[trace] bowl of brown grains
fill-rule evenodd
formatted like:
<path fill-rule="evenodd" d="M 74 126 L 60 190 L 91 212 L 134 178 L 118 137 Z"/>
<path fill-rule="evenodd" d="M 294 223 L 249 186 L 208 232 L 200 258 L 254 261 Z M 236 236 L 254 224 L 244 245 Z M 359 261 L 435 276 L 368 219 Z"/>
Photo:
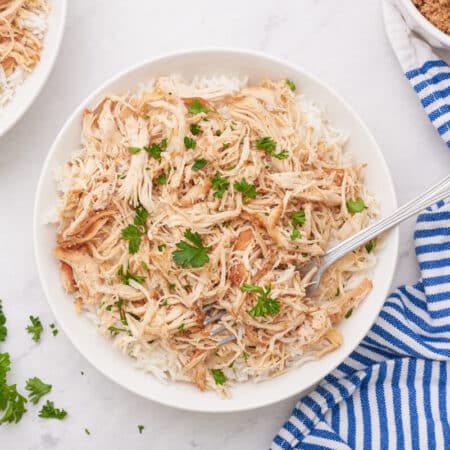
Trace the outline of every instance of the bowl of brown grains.
<path fill-rule="evenodd" d="M 407 23 L 411 29 L 420 35 L 432 46 L 440 48 L 450 48 L 450 0 L 400 0 L 398 4 L 404 16 Z"/>

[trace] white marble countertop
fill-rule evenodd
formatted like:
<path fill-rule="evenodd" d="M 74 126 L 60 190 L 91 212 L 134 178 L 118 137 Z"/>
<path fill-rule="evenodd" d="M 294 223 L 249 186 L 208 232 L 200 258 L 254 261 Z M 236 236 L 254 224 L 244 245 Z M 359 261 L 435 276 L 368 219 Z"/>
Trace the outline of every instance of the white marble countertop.
<path fill-rule="evenodd" d="M 54 321 L 39 284 L 34 261 L 31 226 L 34 194 L 39 173 L 48 149 L 67 117 L 82 99 L 109 76 L 144 59 L 170 51 L 191 47 L 226 46 L 256 49 L 284 58 L 314 73 L 338 91 L 360 113 L 380 144 L 393 175 L 400 204 L 450 171 L 450 153 L 428 121 L 416 97 L 402 73 L 384 33 L 379 0 L 301 0 L 245 2 L 241 0 L 221 2 L 204 0 L 151 2 L 147 0 L 72 0 L 69 6 L 66 33 L 55 69 L 43 91 L 26 115 L 0 142 L 0 293 L 8 319 L 9 337 L 1 351 L 10 351 L 13 362 L 11 377 L 22 388 L 27 377 L 38 376 L 54 385 L 52 397 L 56 405 L 67 409 L 70 415 L 62 422 L 40 420 L 33 404 L 19 424 L 0 426 L 0 448 L 9 450 L 92 449 L 260 449 L 268 447 L 274 434 L 289 414 L 295 398 L 263 409 L 237 414 L 211 415 L 182 412 L 156 404 L 138 397 L 113 384 L 87 363 L 62 333 L 54 338 L 47 328 L 39 344 L 34 344 L 25 330 L 29 314 L 39 315 L 46 325 Z M 412 243 L 413 221 L 401 225 L 400 259 L 394 285 L 414 280 L 418 276 Z M 142 435 L 138 433 L 137 424 L 146 426 Z"/>

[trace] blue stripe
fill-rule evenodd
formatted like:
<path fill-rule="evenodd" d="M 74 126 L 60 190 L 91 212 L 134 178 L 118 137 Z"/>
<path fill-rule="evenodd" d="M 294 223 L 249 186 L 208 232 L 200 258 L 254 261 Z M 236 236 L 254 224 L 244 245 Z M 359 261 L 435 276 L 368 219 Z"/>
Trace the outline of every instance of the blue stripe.
<path fill-rule="evenodd" d="M 414 238 L 424 238 L 438 236 L 450 236 L 450 228 L 446 227 L 439 227 L 441 228 L 426 229 L 416 230 L 414 234 Z"/>
<path fill-rule="evenodd" d="M 388 430 L 388 424 L 387 417 L 385 396 L 384 389 L 384 383 L 386 379 L 387 370 L 386 363 L 379 364 L 379 371 L 378 378 L 375 385 L 375 393 L 376 397 L 379 420 L 380 426 L 380 430 Z"/>
<path fill-rule="evenodd" d="M 284 428 L 290 433 L 294 436 L 294 438 L 298 440 L 299 441 L 303 439 L 304 438 L 304 434 L 300 431 L 298 427 L 293 424 L 293 423 L 289 421 L 284 424 Z"/>
<path fill-rule="evenodd" d="M 436 441 L 434 427 L 431 405 L 431 383 L 432 367 L 430 361 L 424 361 L 424 371 L 422 375 L 422 384 L 424 400 L 424 406 L 426 422 L 428 439 L 428 449 L 436 448 Z"/>
<path fill-rule="evenodd" d="M 450 220 L 450 211 L 443 211 L 439 212 L 430 212 L 424 213 L 418 216 L 417 221 L 418 222 L 430 222 L 441 221 Z"/>
<path fill-rule="evenodd" d="M 355 398 L 351 397 L 347 400 L 347 419 L 348 427 L 347 440 L 348 444 L 351 448 L 355 448 L 356 436 L 355 416 L 354 405 L 354 399 Z"/>
<path fill-rule="evenodd" d="M 338 434 L 340 434 L 340 411 L 341 407 L 342 406 L 338 405 L 337 406 L 334 410 L 331 421 L 331 425 L 334 431 Z"/>
<path fill-rule="evenodd" d="M 320 405 L 313 399 L 309 396 L 305 396 L 299 401 L 302 403 L 311 410 L 312 413 L 317 416 L 317 418 L 321 420 L 322 418 L 322 409 Z"/>
<path fill-rule="evenodd" d="M 450 258 L 442 258 L 444 259 L 440 259 L 425 261 L 419 262 L 419 266 L 421 270 L 433 269 L 442 268 L 448 266 L 450 266 Z"/>
<path fill-rule="evenodd" d="M 370 366 L 376 362 L 376 361 L 366 356 L 361 354 L 355 350 L 350 356 L 350 358 L 352 358 L 357 361 L 366 366 Z"/>
<path fill-rule="evenodd" d="M 419 444 L 418 439 L 414 439 L 414 436 L 418 435 L 419 424 L 418 421 L 418 416 L 416 400 L 416 390 L 414 382 L 415 382 L 416 369 L 417 359 L 411 358 L 408 363 L 407 382 L 409 395 L 408 396 L 409 403 L 410 423 L 410 431 L 412 438 L 412 445 L 414 450 L 419 450 Z"/>
<path fill-rule="evenodd" d="M 325 389 L 320 385 L 318 385 L 316 389 L 316 392 L 322 396 L 325 400 L 329 409 L 331 409 L 336 403 L 336 401 L 331 393 Z"/>
<path fill-rule="evenodd" d="M 423 64 L 420 68 L 409 71 L 405 73 L 405 74 L 408 79 L 412 79 L 418 76 L 419 75 L 423 75 L 429 70 L 432 68 L 437 67 L 448 67 L 448 64 L 446 63 L 442 60 L 430 60 Z"/>
<path fill-rule="evenodd" d="M 440 284 L 450 283 L 450 275 L 438 275 L 440 276 L 436 276 L 425 278 L 424 278 L 423 282 L 426 287 L 433 286 L 442 285 Z"/>
<path fill-rule="evenodd" d="M 361 383 L 359 387 L 360 393 L 361 405 L 363 405 L 362 415 L 364 431 L 363 434 L 363 444 L 365 449 L 370 450 L 372 449 L 372 432 L 371 415 L 372 413 L 370 408 L 365 408 L 364 405 L 370 405 L 369 398 L 369 393 L 367 387 L 372 375 L 372 367 L 368 367 L 365 379 Z"/>
<path fill-rule="evenodd" d="M 400 392 L 400 388 L 399 384 L 402 364 L 402 360 L 395 359 L 392 377 L 393 402 L 394 408 L 394 419 L 397 432 L 396 431 L 397 441 L 397 449 L 405 449 L 404 440 L 404 436 L 402 426 L 402 410 Z"/>
<path fill-rule="evenodd" d="M 422 99 L 421 98 L 421 102 L 424 108 L 428 107 L 429 106 L 435 102 L 444 99 L 450 95 L 450 86 L 446 88 L 443 88 L 445 89 L 435 91 Z"/>
<path fill-rule="evenodd" d="M 444 442 L 450 443 L 450 428 L 449 417 L 447 411 L 447 403 L 448 399 L 446 391 L 447 391 L 447 369 L 446 362 L 442 361 L 439 364 L 440 368 L 439 379 L 439 386 L 440 390 L 439 401 L 439 408 L 444 437 Z"/>
<path fill-rule="evenodd" d="M 438 252 L 443 251 L 450 250 L 450 242 L 444 242 L 442 243 L 421 245 L 416 247 L 416 254 L 419 255 L 427 253 Z"/>
<path fill-rule="evenodd" d="M 450 130 L 450 121 L 448 121 L 437 128 L 438 133 L 441 135 L 445 134 L 446 132 Z"/>
<path fill-rule="evenodd" d="M 431 302 L 438 302 L 446 300 L 450 300 L 450 292 L 448 291 L 446 292 L 444 292 L 433 294 L 428 295 L 428 301 Z"/>
<path fill-rule="evenodd" d="M 386 330 L 379 326 L 380 325 L 375 324 L 374 328 L 373 326 L 373 331 L 381 337 L 395 346 L 396 346 L 401 350 L 403 350 L 403 354 L 407 355 L 410 354 L 416 354 L 415 350 L 412 349 L 412 348 L 405 344 L 400 340 L 395 337 L 390 333 Z"/>
<path fill-rule="evenodd" d="M 292 446 L 284 439 L 278 434 L 277 434 L 274 439 L 274 443 L 281 447 L 282 449 L 287 450 L 291 450 L 292 448 Z"/>
<path fill-rule="evenodd" d="M 450 104 L 445 104 L 437 108 L 428 114 L 429 119 L 432 121 L 434 121 L 445 114 L 446 114 L 450 113 Z"/>
<path fill-rule="evenodd" d="M 418 93 L 420 92 L 427 87 L 435 85 L 445 80 L 450 79 L 450 72 L 440 72 L 428 79 L 421 81 L 415 85 L 413 86 L 414 90 Z"/>
<path fill-rule="evenodd" d="M 310 430 L 314 427 L 314 424 L 311 419 L 308 418 L 301 410 L 296 407 L 295 409 L 294 407 L 293 415 L 301 422 Z"/>
<path fill-rule="evenodd" d="M 432 308 L 429 312 L 431 318 L 436 319 L 448 318 L 450 315 L 450 308 L 446 308 L 442 309 L 438 309 L 434 310 Z"/>

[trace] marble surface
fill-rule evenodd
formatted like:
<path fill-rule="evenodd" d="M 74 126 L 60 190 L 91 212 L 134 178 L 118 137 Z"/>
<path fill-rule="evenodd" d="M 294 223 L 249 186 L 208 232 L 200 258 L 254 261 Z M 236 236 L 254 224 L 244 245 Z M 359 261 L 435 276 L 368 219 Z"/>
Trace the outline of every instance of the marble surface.
<path fill-rule="evenodd" d="M 69 6 L 66 33 L 55 69 L 42 93 L 18 125 L 0 140 L 0 293 L 8 319 L 9 337 L 1 350 L 10 352 L 13 362 L 10 378 L 22 388 L 27 377 L 38 376 L 54 385 L 51 397 L 57 406 L 66 408 L 70 414 L 65 421 L 45 421 L 37 417 L 38 408 L 29 404 L 29 411 L 19 424 L 0 426 L 0 448 L 12 450 L 88 449 L 259 449 L 266 448 L 295 403 L 294 398 L 264 409 L 237 414 L 215 415 L 189 413 L 167 408 L 140 398 L 111 383 L 86 362 L 62 333 L 53 338 L 47 325 L 54 321 L 39 284 L 34 261 L 32 237 L 32 213 L 35 188 L 41 167 L 48 149 L 67 117 L 85 96 L 111 75 L 144 59 L 170 51 L 191 47 L 226 46 L 256 49 L 287 59 L 315 74 L 338 91 L 361 115 L 379 142 L 393 175 L 400 204 L 450 171 L 450 153 L 427 120 L 417 99 L 404 78 L 384 33 L 380 4 L 378 0 L 341 0 L 297 0 L 245 2 L 238 0 L 218 2 L 204 0 L 151 2 L 147 0 L 71 0 Z M 400 259 L 394 285 L 414 280 L 418 276 L 412 243 L 413 220 L 401 225 Z M 39 344 L 32 342 L 25 329 L 30 314 L 39 315 L 47 327 Z M 137 424 L 145 425 L 144 433 L 138 434 Z"/>

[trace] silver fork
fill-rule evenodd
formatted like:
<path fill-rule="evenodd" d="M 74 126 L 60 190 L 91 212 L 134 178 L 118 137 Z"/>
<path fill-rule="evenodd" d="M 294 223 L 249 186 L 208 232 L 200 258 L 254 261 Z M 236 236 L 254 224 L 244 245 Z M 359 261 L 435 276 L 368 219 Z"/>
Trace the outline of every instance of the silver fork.
<path fill-rule="evenodd" d="M 345 240 L 326 252 L 318 261 L 312 264 L 304 280 L 309 284 L 309 294 L 312 294 L 311 289 L 315 289 L 320 283 L 321 278 L 328 268 L 344 256 L 383 233 L 389 230 L 405 220 L 437 202 L 450 196 L 450 175 L 447 175 L 444 179 L 404 205 L 386 217 L 375 222 L 359 232 Z M 215 304 L 211 304 L 202 309 L 205 314 L 212 310 L 214 312 L 202 322 L 204 326 L 218 321 L 225 315 L 226 311 L 215 306 Z M 217 346 L 223 345 L 236 339 L 234 335 L 230 335 L 217 342 Z M 226 330 L 226 326 L 221 325 L 211 331 L 209 336 L 214 336 Z"/>

